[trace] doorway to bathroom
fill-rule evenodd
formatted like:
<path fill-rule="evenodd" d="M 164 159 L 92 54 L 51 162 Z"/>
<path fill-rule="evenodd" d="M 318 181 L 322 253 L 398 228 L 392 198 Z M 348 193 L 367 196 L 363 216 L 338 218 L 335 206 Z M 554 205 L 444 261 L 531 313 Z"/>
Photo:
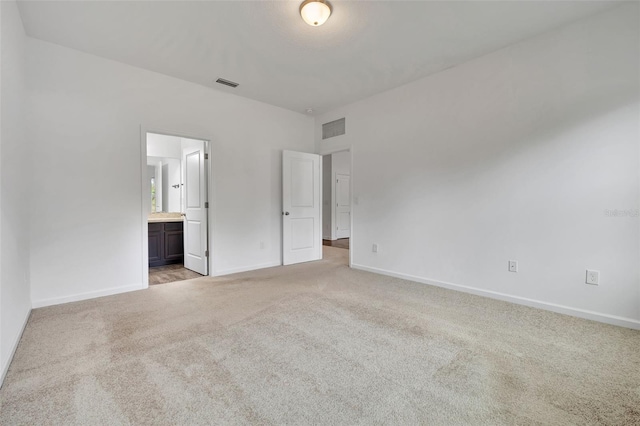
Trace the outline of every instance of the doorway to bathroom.
<path fill-rule="evenodd" d="M 143 199 L 146 206 L 146 230 L 148 285 L 154 285 L 186 280 L 208 275 L 209 246 L 208 241 L 208 141 L 178 136 L 146 132 L 146 172 Z"/>

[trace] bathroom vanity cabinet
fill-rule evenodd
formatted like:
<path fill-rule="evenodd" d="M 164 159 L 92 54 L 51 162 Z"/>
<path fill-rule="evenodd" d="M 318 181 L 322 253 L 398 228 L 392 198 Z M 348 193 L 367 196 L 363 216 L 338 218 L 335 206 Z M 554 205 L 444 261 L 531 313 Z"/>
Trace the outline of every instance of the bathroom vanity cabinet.
<path fill-rule="evenodd" d="M 183 263 L 184 255 L 183 222 L 170 221 L 168 222 L 148 222 L 148 229 L 149 265 L 151 267 L 173 264 Z"/>

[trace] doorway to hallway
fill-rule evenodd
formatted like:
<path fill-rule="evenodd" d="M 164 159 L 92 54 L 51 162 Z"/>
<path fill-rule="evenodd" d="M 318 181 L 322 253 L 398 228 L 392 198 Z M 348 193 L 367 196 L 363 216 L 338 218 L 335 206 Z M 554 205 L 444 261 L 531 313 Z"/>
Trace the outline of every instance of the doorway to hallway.
<path fill-rule="evenodd" d="M 323 156 L 323 245 L 341 248 L 349 249 L 351 233 L 351 210 L 352 206 L 351 193 L 351 153 L 348 149 Z"/>
<path fill-rule="evenodd" d="M 329 240 L 323 239 L 323 245 L 326 246 L 334 247 L 338 248 L 349 249 L 350 239 L 351 238 L 340 238 L 342 239 L 333 240 Z"/>

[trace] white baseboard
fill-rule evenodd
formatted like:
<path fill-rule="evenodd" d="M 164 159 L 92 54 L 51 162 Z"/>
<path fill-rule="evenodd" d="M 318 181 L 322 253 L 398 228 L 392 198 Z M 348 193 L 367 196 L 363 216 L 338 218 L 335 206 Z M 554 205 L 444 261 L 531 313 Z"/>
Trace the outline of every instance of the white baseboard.
<path fill-rule="evenodd" d="M 244 272 L 272 267 L 281 266 L 281 262 L 268 262 L 266 263 L 260 264 L 243 267 L 238 268 L 234 268 L 221 271 L 216 271 L 214 276 L 221 276 Z"/>
<path fill-rule="evenodd" d="M 80 293 L 72 295 L 53 298 L 36 300 L 32 302 L 33 308 L 37 308 L 61 304 L 90 299 L 138 290 L 142 290 L 148 288 L 143 284 L 136 284 L 132 285 L 109 288 L 92 292 Z"/>
<path fill-rule="evenodd" d="M 3 383 L 12 361 L 16 351 L 19 343 L 23 334 L 29 319 L 32 309 L 29 309 L 23 321 L 22 327 L 21 327 L 20 331 L 12 343 L 11 352 L 7 360 L 6 365 L 2 366 L 2 370 L 0 373 L 0 388 Z"/>
<path fill-rule="evenodd" d="M 488 290 L 425 278 L 357 264 L 352 264 L 352 268 L 365 271 L 421 283 L 477 295 L 550 311 L 609 324 L 640 330 L 640 321 L 635 319 L 622 317 L 586 310 L 556 304 L 502 293 Z"/>

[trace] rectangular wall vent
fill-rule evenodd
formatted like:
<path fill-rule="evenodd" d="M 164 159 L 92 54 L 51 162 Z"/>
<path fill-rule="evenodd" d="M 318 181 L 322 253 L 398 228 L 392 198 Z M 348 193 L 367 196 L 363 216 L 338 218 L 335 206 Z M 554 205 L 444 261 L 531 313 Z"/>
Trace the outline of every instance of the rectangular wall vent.
<path fill-rule="evenodd" d="M 345 134 L 345 117 L 340 119 L 336 120 L 326 123 L 322 125 L 322 140 Z"/>
<path fill-rule="evenodd" d="M 216 81 L 216 83 L 222 84 L 233 88 L 237 87 L 239 84 L 225 79 L 219 78 Z"/>

